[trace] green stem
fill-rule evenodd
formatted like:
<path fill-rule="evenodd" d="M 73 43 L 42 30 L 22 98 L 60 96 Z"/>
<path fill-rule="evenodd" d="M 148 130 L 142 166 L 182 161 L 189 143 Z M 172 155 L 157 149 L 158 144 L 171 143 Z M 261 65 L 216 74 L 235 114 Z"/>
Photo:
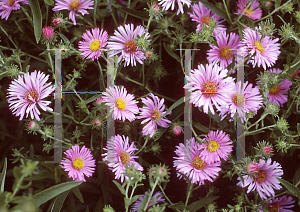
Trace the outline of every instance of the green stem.
<path fill-rule="evenodd" d="M 227 6 L 225 2 L 225 0 L 223 0 L 224 7 L 230 22 L 231 25 L 232 23 L 232 21 L 228 11 Z"/>
<path fill-rule="evenodd" d="M 143 72 L 145 72 L 144 68 L 145 70 L 144 66 L 144 62 L 142 65 L 142 71 L 143 83 L 143 87 L 145 87 L 145 73 Z"/>
<path fill-rule="evenodd" d="M 184 75 L 185 75 L 185 70 L 184 69 L 183 62 L 182 49 L 182 44 L 180 41 L 180 61 L 182 70 Z"/>
<path fill-rule="evenodd" d="M 14 190 L 12 195 L 10 197 L 11 201 L 13 199 L 16 194 L 19 190 L 21 185 L 22 185 L 24 177 L 23 173 L 19 180 Z"/>
<path fill-rule="evenodd" d="M 245 136 L 247 136 L 247 134 L 252 134 L 256 132 L 263 131 L 261 130 L 272 128 L 270 127 L 274 127 L 277 125 L 275 124 L 273 125 L 264 127 L 254 131 L 246 132 L 245 131 Z"/>
<path fill-rule="evenodd" d="M 254 123 L 247 128 L 247 130 L 248 130 L 258 123 L 263 119 L 265 118 L 267 114 L 262 114 L 262 116 Z"/>
<path fill-rule="evenodd" d="M 150 31 L 149 30 L 150 24 L 153 18 L 151 15 L 148 20 L 148 23 L 146 28 L 146 32 Z"/>
<path fill-rule="evenodd" d="M 137 153 L 135 153 L 135 155 L 139 155 L 137 154 L 140 153 L 145 147 L 148 141 L 148 137 L 146 137 L 146 141 L 145 141 L 143 146 L 141 146 L 143 147 L 139 149 Z"/>
<path fill-rule="evenodd" d="M 113 12 L 111 8 L 111 6 L 109 0 L 107 0 L 107 4 L 108 6 L 113 19 L 116 26 L 118 27 L 118 24 L 115 17 Z"/>
<path fill-rule="evenodd" d="M 126 12 L 124 19 L 123 25 L 125 25 L 127 18 L 128 14 Z M 127 8 L 130 8 L 131 0 L 129 0 L 128 3 Z"/>
<path fill-rule="evenodd" d="M 105 87 L 106 87 L 104 82 L 103 71 L 100 63 L 98 62 L 100 61 L 97 61 L 100 71 L 101 82 L 103 87 L 99 90 L 105 89 Z"/>
<path fill-rule="evenodd" d="M 187 197 L 185 202 L 185 206 L 187 206 L 189 198 L 190 198 L 190 195 L 192 191 L 193 185 L 193 183 L 189 182 L 188 186 L 188 190 Z"/>
<path fill-rule="evenodd" d="M 45 134 L 42 130 L 38 130 L 39 133 L 46 136 L 47 137 L 52 139 L 55 140 L 55 139 L 69 146 L 70 147 L 72 147 L 72 144 L 70 143 L 66 143 L 69 142 L 71 141 L 67 139 L 64 139 L 68 142 L 66 142 L 63 140 L 58 139 L 51 136 Z"/>
<path fill-rule="evenodd" d="M 147 208 L 151 198 L 158 183 L 159 179 L 159 177 L 157 177 L 153 187 L 152 188 L 151 192 L 145 205 L 144 210 L 145 212 Z"/>
<path fill-rule="evenodd" d="M 96 16 L 97 12 L 96 14 L 97 7 L 97 3 L 98 5 L 97 0 L 95 0 L 94 3 L 94 26 L 96 27 L 97 26 L 96 23 Z"/>

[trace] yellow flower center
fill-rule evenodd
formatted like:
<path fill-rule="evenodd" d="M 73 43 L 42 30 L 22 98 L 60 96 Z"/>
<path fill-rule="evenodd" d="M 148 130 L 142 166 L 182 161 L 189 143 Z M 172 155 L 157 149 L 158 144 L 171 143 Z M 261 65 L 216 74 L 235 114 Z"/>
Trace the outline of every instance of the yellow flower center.
<path fill-rule="evenodd" d="M 202 87 L 201 91 L 204 96 L 209 97 L 214 95 L 217 94 L 217 85 L 213 82 L 209 82 L 211 81 L 204 83 L 202 86 Z"/>
<path fill-rule="evenodd" d="M 244 95 L 240 94 L 235 94 L 232 98 L 232 100 L 236 106 L 240 106 L 245 104 L 245 102 Z"/>
<path fill-rule="evenodd" d="M 78 0 L 72 0 L 70 3 L 69 8 L 72 10 L 78 10 L 81 5 L 81 2 Z"/>
<path fill-rule="evenodd" d="M 253 12 L 251 8 L 247 9 L 249 10 L 245 10 L 244 14 L 247 15 L 245 14 L 249 15 L 253 15 Z"/>
<path fill-rule="evenodd" d="M 266 180 L 266 172 L 263 170 L 259 170 L 258 172 L 254 177 L 255 181 L 256 181 L 260 184 Z"/>
<path fill-rule="evenodd" d="M 117 98 L 115 101 L 115 106 L 120 110 L 124 111 L 126 108 L 126 103 L 124 99 L 122 98 Z"/>
<path fill-rule="evenodd" d="M 80 158 L 75 158 L 72 164 L 73 168 L 78 169 L 76 170 L 80 170 L 84 167 L 84 163 L 82 159 Z"/>
<path fill-rule="evenodd" d="M 161 116 L 161 114 L 158 109 L 156 109 L 152 111 L 151 114 L 151 118 L 152 120 L 156 120 L 160 118 Z"/>
<path fill-rule="evenodd" d="M 137 45 L 133 40 L 129 40 L 125 42 L 125 50 L 128 52 L 132 53 L 136 51 Z"/>
<path fill-rule="evenodd" d="M 276 86 L 275 86 L 271 89 L 269 93 L 272 95 L 278 95 L 280 91 L 280 86 L 278 85 Z"/>
<path fill-rule="evenodd" d="M 30 98 L 30 97 L 36 101 L 38 100 L 38 96 L 39 97 L 37 92 L 35 91 L 31 91 L 26 94 L 25 95 L 25 99 L 26 99 L 31 102 L 33 102 Z"/>
<path fill-rule="evenodd" d="M 222 58 L 227 59 L 231 58 L 232 54 L 232 52 L 229 48 L 228 46 L 223 46 L 219 51 L 219 56 Z"/>
<path fill-rule="evenodd" d="M 8 0 L 7 3 L 8 6 L 11 7 L 15 4 L 15 0 Z"/>
<path fill-rule="evenodd" d="M 125 152 L 126 151 L 122 151 L 117 155 L 119 156 L 122 163 L 123 164 L 128 164 L 130 162 L 130 158 L 129 153 Z"/>
<path fill-rule="evenodd" d="M 205 25 L 209 25 L 210 19 L 208 16 L 204 16 L 201 18 L 201 22 L 207 24 Z"/>
<path fill-rule="evenodd" d="M 259 50 L 261 54 L 263 54 L 265 50 L 265 48 L 261 43 L 260 41 L 255 41 L 253 44 L 254 48 L 258 50 L 258 52 Z"/>
<path fill-rule="evenodd" d="M 99 49 L 100 45 L 100 41 L 98 40 L 94 40 L 90 45 L 90 50 L 95 51 L 97 51 Z"/>
<path fill-rule="evenodd" d="M 192 165 L 195 169 L 200 170 L 204 169 L 206 167 L 206 163 L 199 158 L 201 157 L 196 156 L 193 160 Z"/>
<path fill-rule="evenodd" d="M 210 141 L 207 146 L 207 149 L 211 152 L 218 150 L 220 145 L 215 141 Z"/>
<path fill-rule="evenodd" d="M 269 203 L 268 206 L 268 211 L 271 212 L 278 212 L 280 208 L 280 207 L 281 206 L 276 203 Z"/>

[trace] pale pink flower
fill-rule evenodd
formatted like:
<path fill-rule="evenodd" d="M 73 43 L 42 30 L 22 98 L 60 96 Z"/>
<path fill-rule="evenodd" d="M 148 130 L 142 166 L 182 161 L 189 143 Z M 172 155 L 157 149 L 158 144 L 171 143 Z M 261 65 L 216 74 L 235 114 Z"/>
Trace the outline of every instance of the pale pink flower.
<path fill-rule="evenodd" d="M 238 178 L 239 182 L 238 181 L 237 185 L 242 187 L 243 188 L 249 186 L 247 192 L 248 193 L 254 190 L 256 190 L 257 191 L 259 195 L 263 200 L 276 195 L 274 189 L 278 190 L 282 188 L 281 187 L 280 183 L 276 178 L 276 177 L 280 179 L 283 174 L 282 168 L 280 164 L 278 162 L 274 161 L 272 165 L 272 159 L 268 159 L 267 161 L 260 159 L 258 165 L 259 167 L 256 174 L 254 174 L 252 179 L 249 175 L 242 175 L 244 183 L 242 181 L 239 176 Z"/>
<path fill-rule="evenodd" d="M 129 166 L 133 165 L 135 169 L 140 170 L 138 171 L 143 171 L 143 167 L 137 162 L 134 160 L 139 158 L 137 157 L 139 156 L 134 156 L 134 151 L 138 150 L 135 146 L 133 141 L 130 145 L 129 142 L 129 137 L 122 136 L 118 135 L 113 136 L 107 142 L 106 148 L 102 148 L 107 152 L 101 155 L 104 156 L 103 160 L 108 162 L 108 165 L 113 172 L 115 172 L 115 179 L 120 179 L 121 177 L 121 182 L 123 182 L 125 177 L 125 180 L 129 180 L 127 176 L 125 176 L 126 169 L 125 165 Z"/>
<path fill-rule="evenodd" d="M 82 53 L 81 54 L 83 58 L 92 59 L 93 62 L 95 60 L 93 59 L 98 59 L 101 55 L 102 51 L 107 51 L 104 48 L 107 44 L 108 35 L 106 31 L 103 31 L 103 29 L 99 30 L 99 28 L 95 28 L 90 31 L 91 30 L 86 30 L 85 34 L 84 32 L 82 36 L 82 39 L 83 37 L 84 41 L 79 41 L 78 45 L 79 49 Z"/>
<path fill-rule="evenodd" d="M 294 212 L 294 210 L 290 210 L 292 209 L 289 209 L 294 207 L 293 203 L 295 202 L 291 196 L 287 197 L 285 196 L 281 196 L 283 197 L 273 199 L 268 202 L 267 204 L 269 212 Z M 260 211 L 258 212 L 263 212 L 263 210 L 258 210 Z M 261 207 L 259 208 L 261 209 Z"/>
<path fill-rule="evenodd" d="M 93 0 L 56 0 L 55 2 L 55 6 L 52 10 L 56 12 L 62 10 L 66 10 L 70 11 L 69 18 L 70 19 L 73 21 L 74 25 L 76 25 L 76 21 L 75 16 L 80 16 L 74 12 L 79 12 L 83 15 L 88 14 L 87 9 L 95 9 L 91 6 L 95 5 Z"/>
<path fill-rule="evenodd" d="M 126 24 L 125 27 L 121 26 L 120 25 L 114 33 L 115 36 L 111 36 L 108 43 L 107 48 L 111 49 L 109 50 L 115 50 L 111 53 L 109 54 L 114 55 L 121 53 L 121 54 L 118 59 L 118 63 L 119 63 L 124 59 L 125 61 L 124 66 L 127 66 L 131 64 L 131 66 L 136 66 L 136 61 L 140 63 L 141 64 L 143 64 L 143 60 L 146 59 L 144 53 L 133 39 L 137 39 L 138 35 L 140 37 L 144 35 L 144 39 L 147 40 L 150 36 L 150 35 L 143 26 L 139 25 L 134 30 L 134 25 L 132 24 Z"/>
<path fill-rule="evenodd" d="M 12 11 L 12 10 L 16 10 L 20 9 L 20 3 L 29 4 L 29 1 L 27 0 L 0 0 L 0 15 L 2 19 L 8 20 L 8 18 L 10 15 Z"/>
<path fill-rule="evenodd" d="M 167 128 L 169 123 L 171 123 L 171 121 L 166 118 L 165 117 L 161 118 L 165 113 L 164 97 L 160 100 L 156 95 L 155 97 L 152 93 L 148 95 L 152 98 L 147 97 L 145 98 L 141 98 L 142 102 L 145 104 L 142 109 L 140 107 L 141 112 L 139 116 L 136 118 L 142 119 L 146 119 L 141 122 L 141 124 L 148 123 L 143 127 L 142 134 L 145 135 L 150 135 L 151 138 L 154 134 L 156 128 L 157 130 L 157 125 L 162 127 Z M 162 118 L 159 120 L 157 119 Z"/>
<path fill-rule="evenodd" d="M 45 75 L 45 74 L 39 71 L 35 71 L 29 74 L 29 72 L 23 75 L 19 75 L 18 78 L 13 81 L 10 85 L 8 89 L 8 94 L 7 99 L 9 106 L 15 116 L 20 116 L 20 120 L 22 120 L 26 112 L 26 119 L 30 113 L 31 119 L 37 119 L 39 122 L 40 118 L 39 115 L 41 114 L 37 106 L 38 104 L 44 111 L 48 110 L 53 112 L 53 109 L 47 106 L 52 102 L 43 100 L 45 98 L 51 94 L 55 90 L 55 86 L 51 86 L 51 83 L 46 84 L 47 80 L 49 79 L 49 75 Z"/>
<path fill-rule="evenodd" d="M 64 154 L 68 157 L 61 161 L 62 167 L 66 171 L 68 171 L 68 174 L 69 178 L 73 178 L 74 181 L 86 181 L 84 175 L 88 177 L 91 177 L 95 170 L 96 165 L 95 164 L 95 159 L 93 159 L 93 154 L 92 156 L 91 151 L 84 146 L 80 149 L 81 148 L 78 145 L 72 146 L 72 149 L 68 149 Z"/>
<path fill-rule="evenodd" d="M 239 0 L 237 4 L 238 8 L 238 12 L 234 14 L 242 14 L 244 11 L 244 15 L 249 17 L 250 18 L 254 20 L 260 19 L 262 15 L 262 11 L 260 7 L 259 9 L 259 3 L 255 0 L 251 3 L 250 7 L 246 10 L 246 7 L 248 3 L 248 0 Z"/>
<path fill-rule="evenodd" d="M 174 10 L 175 4 L 176 1 L 178 5 L 178 7 L 177 16 L 180 13 L 184 13 L 183 9 L 183 5 L 186 4 L 189 8 L 191 4 L 191 0 L 157 0 L 159 1 L 159 5 L 162 5 L 162 11 L 167 10 L 171 7 L 171 10 Z"/>

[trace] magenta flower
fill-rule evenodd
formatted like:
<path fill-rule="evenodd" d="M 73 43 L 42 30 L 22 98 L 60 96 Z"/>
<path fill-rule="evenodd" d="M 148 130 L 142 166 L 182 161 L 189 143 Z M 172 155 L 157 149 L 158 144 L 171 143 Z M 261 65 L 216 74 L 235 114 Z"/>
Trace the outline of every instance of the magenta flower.
<path fill-rule="evenodd" d="M 20 9 L 20 5 L 19 3 L 29 4 L 29 1 L 27 0 L 0 0 L 0 15 L 2 19 L 4 19 L 8 20 L 8 18 L 10 15 L 12 11 L 12 10 L 16 10 Z"/>
<path fill-rule="evenodd" d="M 213 163 L 209 164 L 205 162 L 204 161 L 202 157 L 201 158 L 200 144 L 195 141 L 195 138 L 191 138 L 190 140 L 187 140 L 185 145 L 182 145 L 176 146 L 177 148 L 174 152 L 180 157 L 174 157 L 174 166 L 178 172 L 179 172 L 187 176 L 191 181 L 191 183 L 198 183 L 199 185 L 204 184 L 204 180 L 208 180 L 212 182 L 217 177 L 219 172 L 222 169 L 219 167 L 221 164 L 221 162 Z"/>
<path fill-rule="evenodd" d="M 107 44 L 108 35 L 106 31 L 103 31 L 103 29 L 99 30 L 99 28 L 95 28 L 90 31 L 91 30 L 86 30 L 82 37 L 85 40 L 83 41 L 79 41 L 78 45 L 79 49 L 82 53 L 80 54 L 84 57 L 82 58 L 92 59 L 93 62 L 95 60 L 93 59 L 98 59 L 101 55 L 102 51 L 106 51 L 104 48 Z"/>
<path fill-rule="evenodd" d="M 157 119 L 158 119 L 165 114 L 164 110 L 165 108 L 164 101 L 164 97 L 160 100 L 156 95 L 155 97 L 152 93 L 148 95 L 153 99 L 148 98 L 150 97 L 142 98 L 141 97 L 142 102 L 146 105 L 142 107 L 144 108 L 140 108 L 141 112 L 139 116 L 137 118 L 141 119 L 144 118 L 146 119 L 141 122 L 141 124 L 148 122 L 143 128 L 142 133 L 144 135 L 150 135 L 150 137 L 152 137 L 155 131 L 156 128 L 157 130 L 157 125 L 161 126 L 162 127 L 167 128 L 169 123 L 172 123 L 168 119 L 164 117 L 157 121 Z"/>
<path fill-rule="evenodd" d="M 52 38 L 54 34 L 54 32 L 53 27 L 49 26 L 42 29 L 42 30 L 44 37 L 48 40 Z"/>
<path fill-rule="evenodd" d="M 211 49 L 209 49 L 207 55 L 208 55 L 207 60 L 211 63 L 215 63 L 220 62 L 220 66 L 225 69 L 232 61 L 233 54 L 237 54 L 237 50 L 236 49 L 240 46 L 241 42 L 239 37 L 238 35 L 234 33 L 230 33 L 230 35 L 226 34 L 225 30 L 219 34 L 216 35 L 216 39 L 218 44 L 218 46 L 216 46 L 210 45 Z"/>
<path fill-rule="evenodd" d="M 128 180 L 128 178 L 125 174 L 126 169 L 125 165 L 129 166 L 133 165 L 137 170 L 142 171 L 143 171 L 143 167 L 137 162 L 134 160 L 138 158 L 138 156 L 134 156 L 135 149 L 136 150 L 138 150 L 135 146 L 133 141 L 130 146 L 130 144 L 129 143 L 129 137 L 122 136 L 118 135 L 115 135 L 115 136 L 108 140 L 106 148 L 102 148 L 107 152 L 101 155 L 104 156 L 103 160 L 108 161 L 108 165 L 113 172 L 115 172 L 115 179 L 120 179 L 121 177 L 121 182 L 123 182 L 125 177 L 125 180 Z"/>
<path fill-rule="evenodd" d="M 243 184 L 239 176 L 238 178 L 239 182 L 238 181 L 237 185 L 242 187 L 243 188 L 248 186 L 249 185 L 247 192 L 248 193 L 254 190 L 256 190 L 261 198 L 263 199 L 263 200 L 276 195 L 275 194 L 274 189 L 279 190 L 281 187 L 280 183 L 276 178 L 276 177 L 280 178 L 283 174 L 283 172 L 280 164 L 275 161 L 271 164 L 272 162 L 270 158 L 266 161 L 262 159 L 260 159 L 258 164 L 259 166 L 257 173 L 253 175 L 253 179 L 248 175 L 244 175 L 243 178 L 244 183 Z"/>
<path fill-rule="evenodd" d="M 120 63 L 123 58 L 125 61 L 124 66 L 129 66 L 127 65 L 131 64 L 131 66 L 136 66 L 136 61 L 140 63 L 141 64 L 143 64 L 142 60 L 146 59 L 144 53 L 133 39 L 137 39 L 137 36 L 141 36 L 140 37 L 144 35 L 144 39 L 147 40 L 150 36 L 150 35 L 143 26 L 139 25 L 134 30 L 134 25 L 132 24 L 128 24 L 124 26 L 126 27 L 120 26 L 117 29 L 119 30 L 115 30 L 114 35 L 116 36 L 111 36 L 109 40 L 107 48 L 111 49 L 109 50 L 114 50 L 112 55 L 115 55 L 121 53 L 121 54 L 118 59 L 118 63 Z"/>
<path fill-rule="evenodd" d="M 68 157 L 61 161 L 62 168 L 69 172 L 68 173 L 69 178 L 73 178 L 74 181 L 82 181 L 86 182 L 84 175 L 88 177 L 92 176 L 95 170 L 95 159 L 93 159 L 93 154 L 92 156 L 91 151 L 84 146 L 80 149 L 81 148 L 78 145 L 72 146 L 72 149 L 68 149 L 64 154 Z"/>
<path fill-rule="evenodd" d="M 271 212 L 294 212 L 294 210 L 292 210 L 288 209 L 294 207 L 293 203 L 295 202 L 291 196 L 288 197 L 284 196 L 280 197 L 282 198 L 276 198 L 272 200 L 271 199 L 269 203 L 267 203 L 268 209 Z M 258 210 L 260 211 L 258 212 L 263 212 L 263 210 Z M 259 208 L 261 209 L 261 207 Z"/>
<path fill-rule="evenodd" d="M 217 65 L 209 64 L 204 67 L 202 64 L 198 66 L 198 69 L 192 70 L 190 76 L 187 76 L 188 83 L 183 87 L 193 93 L 191 95 L 190 102 L 192 103 L 197 107 L 203 106 L 203 111 L 208 114 L 208 108 L 209 108 L 213 115 L 214 113 L 213 104 L 219 111 L 221 105 L 226 105 L 230 100 L 230 93 L 235 92 L 235 86 L 234 81 L 232 77 L 227 77 L 227 69 L 224 69 Z"/>
<path fill-rule="evenodd" d="M 165 202 L 165 198 L 162 196 L 162 192 L 156 192 L 152 197 L 150 201 L 151 201 L 147 207 L 147 209 L 152 206 L 153 206 L 153 204 L 152 199 L 153 201 L 156 197 L 155 203 L 157 206 L 157 203 Z M 141 203 L 144 198 L 145 194 L 144 195 L 134 202 L 131 209 L 132 211 L 137 212 Z"/>
<path fill-rule="evenodd" d="M 280 39 L 277 38 L 273 40 L 267 36 L 261 39 L 261 34 L 260 36 L 259 32 L 255 31 L 248 27 L 249 28 L 247 28 L 243 30 L 244 38 L 242 42 L 248 50 L 251 57 L 248 61 L 248 63 L 252 63 L 253 67 L 255 67 L 257 63 L 257 66 L 260 68 L 261 64 L 266 71 L 267 66 L 269 67 L 273 66 L 276 62 L 280 53 L 280 52 L 279 48 L 280 44 L 276 42 Z"/>
<path fill-rule="evenodd" d="M 221 130 L 222 131 L 216 130 L 218 131 L 210 131 L 206 137 L 205 135 L 205 139 L 207 142 L 200 144 L 200 148 L 204 150 L 200 152 L 200 155 L 204 162 L 205 162 L 209 164 L 221 161 L 222 158 L 226 161 L 229 155 L 232 151 L 232 142 L 227 134 Z"/>
<path fill-rule="evenodd" d="M 198 4 L 196 4 L 192 5 L 193 14 L 189 13 L 187 14 L 189 14 L 192 21 L 196 21 L 198 23 L 196 31 L 201 31 L 202 29 L 202 23 L 206 24 L 208 26 L 211 19 L 212 18 L 214 18 L 214 21 L 218 23 L 217 27 L 214 30 L 213 36 L 214 34 L 215 36 L 224 31 L 226 31 L 226 27 L 223 25 L 218 24 L 224 22 L 224 20 L 220 17 L 212 12 L 211 11 L 211 10 L 207 8 L 199 1 Z"/>
<path fill-rule="evenodd" d="M 248 0 L 239 0 L 237 4 L 238 8 L 238 12 L 234 14 L 242 14 L 244 11 L 244 15 L 249 17 L 250 18 L 254 20 L 260 19 L 262 15 L 262 11 L 260 7 L 259 9 L 259 3 L 255 0 L 251 3 L 250 7 L 246 10 L 246 7 L 248 3 Z"/>
<path fill-rule="evenodd" d="M 162 11 L 167 10 L 171 7 L 171 10 L 174 10 L 175 4 L 176 1 L 177 1 L 178 6 L 179 8 L 177 12 L 177 16 L 180 13 L 184 13 L 183 9 L 183 5 L 186 4 L 189 8 L 191 4 L 191 0 L 162 0 L 157 0 L 159 1 L 159 5 L 162 5 Z"/>
<path fill-rule="evenodd" d="M 105 106 L 106 105 L 110 107 L 110 112 L 113 112 L 112 117 L 115 119 L 125 121 L 125 119 L 127 119 L 131 122 L 136 119 L 135 114 L 139 113 L 139 110 L 137 106 L 138 101 L 134 100 L 134 95 L 132 94 L 127 94 L 127 92 L 126 88 L 122 86 L 121 88 L 114 86 L 115 87 L 110 87 L 105 90 L 107 91 L 103 93 L 103 102 L 106 102 Z"/>
<path fill-rule="evenodd" d="M 269 92 L 268 96 L 268 100 L 274 104 L 276 104 L 281 107 L 283 106 L 283 104 L 287 102 L 287 92 L 290 87 L 292 84 L 293 83 L 286 79 L 284 80 L 272 88 Z M 283 70 L 273 68 L 273 69 L 267 71 L 274 73 L 279 73 Z"/>
<path fill-rule="evenodd" d="M 80 15 L 75 13 L 76 11 L 81 13 L 82 15 L 89 14 L 86 10 L 89 9 L 95 9 L 91 6 L 95 5 L 93 0 L 56 0 L 55 5 L 54 9 L 52 10 L 56 12 L 62 10 L 66 10 L 70 11 L 69 18 L 70 19 L 73 21 L 74 25 L 76 25 L 76 21 L 75 16 L 79 16 Z"/>
<path fill-rule="evenodd" d="M 18 78 L 13 81 L 10 85 L 8 89 L 8 94 L 7 99 L 9 106 L 12 111 L 14 115 L 19 116 L 20 114 L 20 120 L 22 120 L 26 112 L 26 119 L 30 113 L 31 119 L 35 119 L 40 120 L 39 116 L 40 112 L 36 105 L 39 105 L 44 111 L 48 110 L 53 112 L 53 109 L 47 106 L 52 102 L 43 100 L 45 98 L 55 90 L 55 86 L 51 86 L 50 87 L 51 83 L 46 84 L 46 82 L 49 78 L 49 75 L 46 76 L 45 74 L 39 71 L 35 71 L 30 74 L 29 72 L 23 75 L 19 75 Z"/>
<path fill-rule="evenodd" d="M 257 113 L 257 111 L 261 108 L 262 102 L 262 97 L 259 91 L 259 87 L 258 86 L 252 87 L 252 83 L 248 84 L 248 82 L 243 83 L 243 88 L 241 85 L 241 81 L 239 81 L 236 85 L 236 92 L 232 94 L 230 94 L 230 99 L 231 101 L 226 105 L 222 106 L 220 112 L 221 120 L 222 120 L 226 117 L 227 113 L 230 114 L 231 118 L 233 119 L 237 111 L 239 117 L 240 117 L 243 123 L 246 119 L 245 113 L 249 113 L 251 111 Z"/>

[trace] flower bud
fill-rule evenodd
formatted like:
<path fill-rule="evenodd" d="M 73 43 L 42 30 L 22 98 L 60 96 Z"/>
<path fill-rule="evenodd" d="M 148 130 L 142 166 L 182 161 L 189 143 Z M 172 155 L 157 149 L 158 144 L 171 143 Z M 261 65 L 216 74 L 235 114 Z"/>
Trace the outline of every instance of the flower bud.
<path fill-rule="evenodd" d="M 252 162 L 247 165 L 247 169 L 248 173 L 253 173 L 257 172 L 259 167 L 258 164 L 259 163 Z"/>
<path fill-rule="evenodd" d="M 42 29 L 44 37 L 47 39 L 51 39 L 53 36 L 54 32 L 53 27 L 49 26 L 47 27 L 46 27 Z"/>

